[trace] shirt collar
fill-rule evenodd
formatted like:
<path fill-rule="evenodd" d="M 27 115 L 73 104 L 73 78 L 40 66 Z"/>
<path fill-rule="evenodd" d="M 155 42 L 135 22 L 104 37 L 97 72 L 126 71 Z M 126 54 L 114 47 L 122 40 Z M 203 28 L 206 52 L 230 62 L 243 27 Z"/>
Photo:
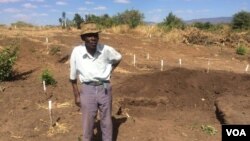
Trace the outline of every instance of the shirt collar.
<path fill-rule="evenodd" d="M 88 56 L 92 58 L 91 54 L 90 56 L 89 53 L 88 54 L 87 50 L 85 45 L 82 45 L 84 49 L 82 53 L 83 53 L 83 57 L 86 56 Z M 101 54 L 103 51 L 104 46 L 100 44 L 97 45 L 97 50 L 96 51 Z"/>

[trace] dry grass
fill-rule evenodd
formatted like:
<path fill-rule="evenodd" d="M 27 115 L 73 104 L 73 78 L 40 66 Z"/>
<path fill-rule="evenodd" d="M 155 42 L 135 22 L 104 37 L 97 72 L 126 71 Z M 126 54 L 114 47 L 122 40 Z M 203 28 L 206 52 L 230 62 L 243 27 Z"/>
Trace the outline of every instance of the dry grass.
<path fill-rule="evenodd" d="M 131 72 L 125 69 L 119 67 L 115 69 L 115 72 L 127 74 L 130 74 Z"/>
<path fill-rule="evenodd" d="M 69 125 L 64 123 L 57 123 L 56 121 L 55 126 L 49 128 L 48 133 L 47 131 L 47 136 L 51 137 L 52 136 L 58 134 L 62 134 L 70 132 L 69 131 Z"/>
<path fill-rule="evenodd" d="M 175 29 L 171 30 L 171 31 L 166 33 L 166 34 L 163 35 L 163 40 L 167 42 L 175 43 L 179 43 L 183 42 L 183 36 L 185 32 L 185 31 L 177 29 Z"/>
<path fill-rule="evenodd" d="M 189 27 L 184 30 L 174 29 L 168 32 L 167 32 L 160 28 L 156 25 L 140 25 L 134 29 L 130 29 L 128 25 L 121 25 L 119 26 L 115 26 L 111 28 L 103 30 L 103 32 L 114 34 L 118 34 L 135 33 L 139 36 L 151 38 L 162 38 L 164 41 L 174 43 L 181 43 L 203 45 L 207 45 L 211 44 L 220 45 L 225 44 L 226 46 L 235 47 L 238 43 L 245 44 L 248 48 L 250 45 L 250 31 L 240 32 L 233 32 L 229 25 L 224 25 L 222 29 L 213 32 L 200 30 L 196 28 Z M 48 37 L 49 39 L 54 37 L 59 34 L 63 34 L 66 36 L 70 36 L 73 34 L 71 33 L 78 34 L 80 31 L 74 28 L 70 30 L 63 30 L 57 27 L 53 28 L 43 28 L 35 27 L 11 29 L 7 27 L 0 27 L 0 33 L 4 33 L 4 36 L 9 37 L 33 37 L 29 38 L 36 42 L 45 42 L 45 38 Z M 49 43 L 53 44 L 58 44 L 60 43 L 54 40 Z"/>
<path fill-rule="evenodd" d="M 67 102 L 61 103 L 53 102 L 52 104 L 52 108 L 66 108 L 74 106 L 72 104 L 72 102 Z M 37 104 L 38 109 L 44 109 L 48 110 L 48 104 L 46 103 L 42 104 Z"/>
<path fill-rule="evenodd" d="M 109 29 L 105 29 L 104 32 L 112 33 L 117 34 L 121 34 L 128 33 L 130 30 L 128 25 L 121 25 L 119 26 L 115 26 Z"/>

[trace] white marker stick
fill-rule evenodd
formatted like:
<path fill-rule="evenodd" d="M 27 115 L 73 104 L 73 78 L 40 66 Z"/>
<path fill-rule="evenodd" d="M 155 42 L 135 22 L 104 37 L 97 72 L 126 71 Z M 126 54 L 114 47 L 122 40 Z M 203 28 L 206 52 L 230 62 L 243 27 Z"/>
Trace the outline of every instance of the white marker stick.
<path fill-rule="evenodd" d="M 52 101 L 50 100 L 48 101 L 49 107 L 49 111 L 51 111 L 52 107 Z"/>
<path fill-rule="evenodd" d="M 182 64 L 182 61 L 180 57 L 179 62 L 180 68 Z"/>
<path fill-rule="evenodd" d="M 147 60 L 149 60 L 149 53 L 147 53 Z"/>
<path fill-rule="evenodd" d="M 46 92 L 46 83 L 43 79 L 43 87 L 45 94 Z"/>
<path fill-rule="evenodd" d="M 48 105 L 49 109 L 49 113 L 50 121 L 51 127 L 53 125 L 52 114 L 52 101 L 50 100 L 48 101 L 49 107 Z"/>
<path fill-rule="evenodd" d="M 245 72 L 247 72 L 249 68 L 249 64 L 248 63 L 245 69 Z"/>
<path fill-rule="evenodd" d="M 133 64 L 135 67 L 136 63 L 136 55 L 134 53 L 133 60 Z"/>
<path fill-rule="evenodd" d="M 163 71 L 164 62 L 165 61 L 161 60 L 161 71 Z"/>

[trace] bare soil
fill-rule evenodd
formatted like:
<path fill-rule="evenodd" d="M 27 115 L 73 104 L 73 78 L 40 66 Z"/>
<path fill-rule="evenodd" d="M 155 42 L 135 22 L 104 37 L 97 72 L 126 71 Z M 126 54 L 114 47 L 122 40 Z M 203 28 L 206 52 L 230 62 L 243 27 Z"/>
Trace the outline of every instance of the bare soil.
<path fill-rule="evenodd" d="M 188 45 L 181 43 L 167 42 L 159 37 L 148 38 L 140 34 L 131 33 L 121 34 L 102 32 L 100 36 L 100 42 L 112 46 L 121 52 L 123 56 L 123 61 L 112 76 L 113 92 L 113 107 L 114 141 L 221 141 L 221 123 L 234 124 L 238 123 L 243 124 L 250 124 L 250 74 L 244 70 L 249 62 L 248 55 L 243 57 L 235 54 L 235 49 L 230 47 Z M 0 82 L 0 141 L 16 141 L 20 140 L 25 141 L 78 141 L 81 137 L 82 130 L 81 123 L 81 114 L 78 107 L 74 105 L 72 89 L 69 81 L 69 68 L 68 59 L 73 47 L 82 43 L 78 35 L 77 31 L 68 31 L 54 30 L 50 31 L 30 30 L 31 31 L 1 29 L 0 38 L 0 47 L 6 47 L 12 40 L 17 40 L 20 45 L 18 59 L 15 65 L 15 77 L 9 81 Z M 42 71 L 47 68 L 50 70 L 57 82 L 57 86 L 48 86 L 46 93 L 44 93 L 43 86 L 40 78 Z M 95 141 L 100 141 L 101 137 L 98 117 L 96 121 L 95 137 Z M 48 100 L 52 100 L 52 113 L 53 125 L 51 128 L 48 106 Z M 208 133 L 203 127 L 212 127 L 213 135 Z M 49 38 L 48 49 L 44 39 L 47 35 Z M 160 66 L 161 59 L 165 62 L 162 72 Z M 53 48 L 57 48 L 60 50 L 56 52 L 49 51 Z M 136 65 L 133 64 L 134 53 L 136 56 Z M 150 57 L 147 59 L 148 52 Z M 181 65 L 179 61 L 181 58 Z"/>

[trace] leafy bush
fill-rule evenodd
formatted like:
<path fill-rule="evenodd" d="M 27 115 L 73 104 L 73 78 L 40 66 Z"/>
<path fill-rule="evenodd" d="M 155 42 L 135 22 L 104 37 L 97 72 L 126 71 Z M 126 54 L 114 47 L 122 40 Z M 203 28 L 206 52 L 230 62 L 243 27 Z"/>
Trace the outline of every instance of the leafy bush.
<path fill-rule="evenodd" d="M 195 22 L 193 26 L 199 29 L 206 30 L 207 30 L 213 27 L 213 25 L 209 22 L 202 23 L 200 22 L 196 22 L 196 24 Z"/>
<path fill-rule="evenodd" d="M 55 79 L 53 77 L 52 73 L 47 69 L 45 69 L 42 73 L 41 77 L 42 81 L 45 81 L 46 85 L 55 85 L 57 83 Z"/>
<path fill-rule="evenodd" d="M 12 78 L 13 74 L 13 67 L 17 58 L 18 44 L 15 42 L 14 41 L 11 45 L 4 49 L 0 52 L 0 81 L 8 80 L 8 79 Z"/>
<path fill-rule="evenodd" d="M 245 55 L 247 52 L 247 48 L 243 45 L 239 45 L 236 49 L 236 53 L 240 55 Z"/>
<path fill-rule="evenodd" d="M 232 28 L 235 29 L 245 30 L 250 29 L 250 12 L 243 11 L 236 13 L 233 17 L 232 24 Z"/>
<path fill-rule="evenodd" d="M 185 27 L 185 25 L 183 21 L 172 13 L 171 11 L 168 16 L 165 18 L 163 22 L 159 24 L 159 25 L 168 30 L 170 30 L 174 28 L 180 29 L 184 29 Z"/>
<path fill-rule="evenodd" d="M 201 127 L 202 131 L 210 135 L 214 135 L 218 132 L 213 126 L 209 125 L 202 125 Z"/>
<path fill-rule="evenodd" d="M 137 10 L 127 10 L 122 13 L 119 13 L 115 16 L 113 18 L 115 24 L 118 25 L 125 24 L 129 25 L 130 28 L 134 28 L 138 26 L 139 24 L 143 23 L 143 21 L 144 15 Z"/>
<path fill-rule="evenodd" d="M 77 13 L 76 13 L 73 19 L 74 23 L 75 22 L 77 29 L 78 29 L 82 28 L 80 26 L 82 22 L 84 22 L 83 18 Z"/>

